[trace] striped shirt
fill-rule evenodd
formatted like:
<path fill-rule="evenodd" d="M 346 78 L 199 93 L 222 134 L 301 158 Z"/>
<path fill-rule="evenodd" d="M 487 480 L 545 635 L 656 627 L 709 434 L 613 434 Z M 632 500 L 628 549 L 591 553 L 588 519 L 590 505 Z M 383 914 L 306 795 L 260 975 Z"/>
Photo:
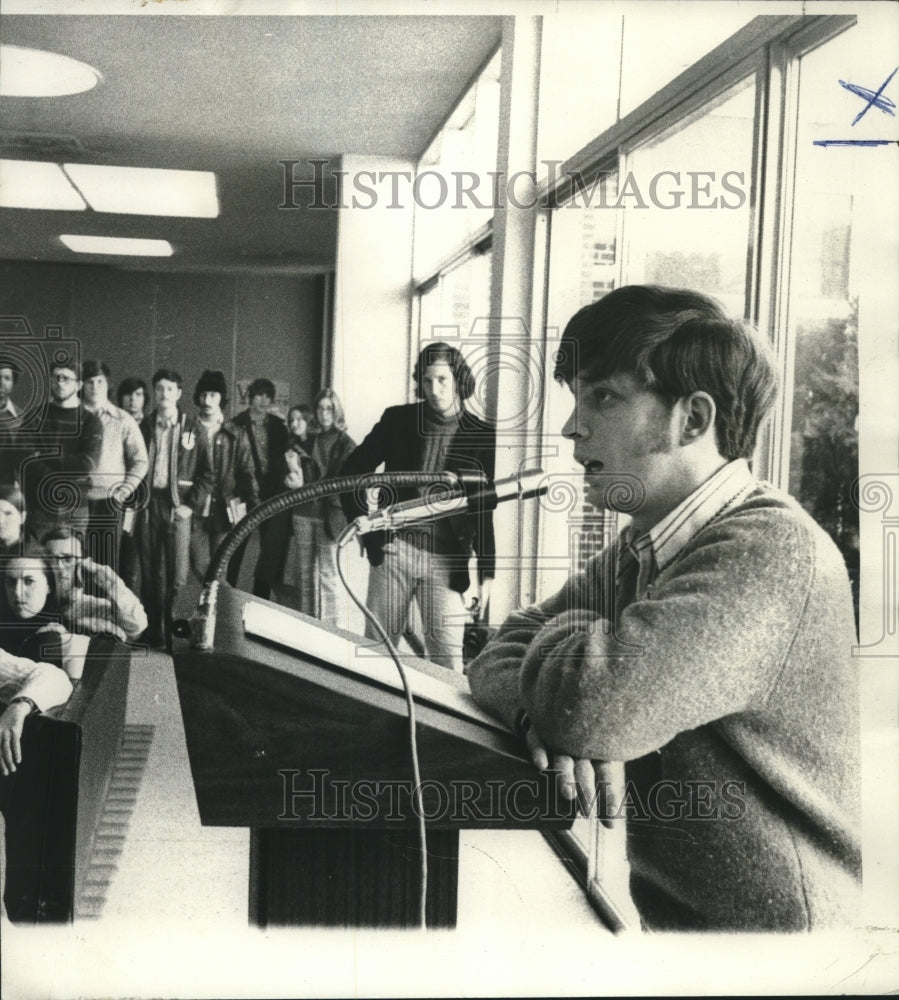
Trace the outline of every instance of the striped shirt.
<path fill-rule="evenodd" d="M 619 537 L 619 564 L 617 573 L 619 584 L 629 562 L 624 556 L 626 549 L 639 562 L 639 571 L 636 588 L 636 600 L 641 599 L 651 593 L 652 585 L 659 572 L 673 560 L 689 541 L 722 510 L 742 498 L 755 487 L 757 481 L 751 472 L 745 459 L 737 459 L 724 466 L 648 531 L 635 539 L 633 525 L 624 528 Z"/>

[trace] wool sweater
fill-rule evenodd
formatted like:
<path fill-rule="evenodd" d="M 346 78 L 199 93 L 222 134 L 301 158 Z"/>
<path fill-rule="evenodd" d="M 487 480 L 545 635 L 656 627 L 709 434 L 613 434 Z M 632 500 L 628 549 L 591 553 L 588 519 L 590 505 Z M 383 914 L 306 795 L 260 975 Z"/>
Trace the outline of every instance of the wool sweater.
<path fill-rule="evenodd" d="M 659 574 L 648 594 L 625 607 L 614 629 L 596 611 L 609 605 L 602 589 L 615 578 L 616 546 L 598 555 L 554 597 L 510 616 L 492 643 L 468 666 L 471 688 L 477 702 L 510 724 L 523 706 L 547 747 L 574 757 L 626 762 L 628 851 L 632 895 L 646 927 L 659 929 L 800 930 L 853 921 L 856 916 L 860 881 L 858 683 L 850 652 L 856 641 L 847 568 L 834 544 L 793 499 L 761 483 L 701 528 Z"/>
<path fill-rule="evenodd" d="M 145 478 L 148 471 L 148 459 L 146 446 L 138 425 L 127 412 L 107 401 L 101 407 L 89 411 L 99 419 L 102 427 L 102 441 L 96 466 L 91 473 L 88 495 L 90 500 L 102 500 L 109 496 L 111 490 L 123 483 L 127 483 L 130 497 Z"/>

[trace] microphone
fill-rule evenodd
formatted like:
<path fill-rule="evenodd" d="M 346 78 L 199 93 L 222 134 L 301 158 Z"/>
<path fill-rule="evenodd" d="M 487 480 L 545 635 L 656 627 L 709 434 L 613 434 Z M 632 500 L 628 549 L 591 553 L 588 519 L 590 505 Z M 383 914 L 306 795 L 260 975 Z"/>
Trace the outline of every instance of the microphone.
<path fill-rule="evenodd" d="M 355 519 L 346 539 L 380 530 L 394 530 L 411 524 L 438 519 L 460 513 L 477 514 L 495 509 L 499 503 L 514 500 L 520 501 L 543 495 L 547 492 L 547 487 L 539 482 L 544 474 L 542 469 L 535 468 L 522 471 L 519 475 L 491 482 L 482 476 L 474 477 L 474 482 L 469 478 L 461 477 L 465 489 L 407 501 L 395 504 Z"/>

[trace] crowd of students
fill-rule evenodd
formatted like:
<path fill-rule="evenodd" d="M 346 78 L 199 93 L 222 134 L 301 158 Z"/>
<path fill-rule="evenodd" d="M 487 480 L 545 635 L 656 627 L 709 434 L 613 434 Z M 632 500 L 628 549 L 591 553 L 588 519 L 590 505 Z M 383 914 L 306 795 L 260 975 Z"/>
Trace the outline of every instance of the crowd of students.
<path fill-rule="evenodd" d="M 178 372 L 162 367 L 147 384 L 135 376 L 121 380 L 114 403 L 110 400 L 111 372 L 103 361 L 77 361 L 57 350 L 48 371 L 48 394 L 37 406 L 15 400 L 21 367 L 0 351 L 0 701 L 7 706 L 0 718 L 0 774 L 11 775 L 21 761 L 21 739 L 25 717 L 63 704 L 80 674 L 93 637 L 105 636 L 171 650 L 175 616 L 187 612 L 178 601 L 191 570 L 202 581 L 211 557 L 233 524 L 256 505 L 280 492 L 344 474 L 363 474 L 385 463 L 387 470 L 426 471 L 475 467 L 492 478 L 495 432 L 465 410 L 462 403 L 474 390 L 473 376 L 457 350 L 438 343 L 423 350 L 413 371 L 420 402 L 388 409 L 357 450 L 346 430 L 342 403 L 332 388 L 321 389 L 311 403 L 291 406 L 285 421 L 272 411 L 276 391 L 270 379 L 258 378 L 247 387 L 247 409 L 227 420 L 228 386 L 222 371 L 205 370 L 194 388 L 192 412 L 183 402 L 183 380 Z M 415 650 L 448 667 L 461 669 L 462 593 L 469 589 L 468 564 L 472 553 L 478 556 L 478 599 L 485 600 L 495 556 L 490 515 L 422 527 L 404 537 L 367 537 L 366 550 L 371 566 L 368 600 L 396 642 L 403 633 Z M 337 540 L 349 518 L 358 515 L 358 496 L 328 496 L 285 511 L 261 523 L 252 592 L 334 624 L 338 616 Z M 246 553 L 245 543 L 230 560 L 226 579 L 235 585 Z M 417 602 L 424 635 L 416 636 L 409 625 L 412 601 Z"/>
<path fill-rule="evenodd" d="M 225 418 L 229 389 L 222 371 L 204 370 L 193 392 L 194 413 L 183 404 L 183 380 L 178 372 L 164 367 L 153 375 L 149 388 L 141 378 L 127 377 L 118 385 L 117 406 L 109 400 L 111 372 L 103 361 L 87 361 L 78 368 L 65 357 L 56 356 L 49 372 L 49 397 L 38 422 L 20 410 L 12 397 L 20 370 L 13 362 L 0 356 L 0 481 L 20 487 L 18 538 L 10 525 L 7 548 L 44 546 L 51 535 L 63 529 L 84 545 L 90 565 L 118 571 L 117 588 L 125 595 L 140 594 L 148 619 L 141 637 L 152 646 L 172 648 L 172 622 L 190 570 L 202 581 L 213 553 L 236 521 L 260 502 L 285 490 L 337 474 L 355 445 L 346 433 L 342 404 L 332 389 L 322 389 L 311 404 L 291 407 L 286 423 L 272 411 L 276 391 L 270 379 L 258 378 L 247 388 L 248 407 L 232 420 Z M 346 521 L 338 499 L 313 503 L 261 524 L 259 556 L 254 571 L 254 593 L 333 621 L 337 586 L 335 540 Z M 228 568 L 228 581 L 235 584 L 247 548 L 240 548 Z M 94 572 L 98 587 L 110 584 Z"/>

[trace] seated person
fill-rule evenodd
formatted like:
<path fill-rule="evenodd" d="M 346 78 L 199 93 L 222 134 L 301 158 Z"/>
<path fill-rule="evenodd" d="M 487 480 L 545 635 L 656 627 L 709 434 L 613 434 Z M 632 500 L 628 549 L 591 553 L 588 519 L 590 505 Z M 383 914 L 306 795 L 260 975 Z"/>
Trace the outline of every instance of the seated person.
<path fill-rule="evenodd" d="M 15 772 L 17 765 L 21 763 L 21 736 L 25 718 L 35 712 L 43 712 L 62 704 L 67 700 L 72 690 L 72 683 L 65 672 L 46 662 L 36 662 L 27 658 L 13 655 L 0 647 L 0 701 L 7 705 L 0 717 L 0 774 L 6 776 Z"/>
<path fill-rule="evenodd" d="M 147 627 L 147 616 L 140 601 L 111 568 L 83 555 L 81 541 L 69 528 L 59 528 L 47 534 L 43 540 L 48 553 L 53 557 L 59 582 L 59 606 L 63 624 L 72 632 L 86 635 L 109 634 L 124 642 L 135 640 Z"/>
<path fill-rule="evenodd" d="M 0 648 L 17 655 L 62 667 L 64 629 L 61 623 L 58 581 L 53 561 L 46 551 L 30 542 L 22 553 L 6 558 L 0 571 Z"/>
<path fill-rule="evenodd" d="M 4 567 L 0 598 L 0 701 L 6 706 L 0 715 L 0 775 L 4 780 L 0 780 L 0 919 L 5 918 L 5 910 L 2 904 L 5 872 L 5 827 L 3 813 L 12 793 L 12 778 L 22 761 L 22 736 L 25 720 L 31 713 L 41 713 L 64 703 L 72 692 L 72 684 L 66 673 L 56 664 L 41 662 L 9 652 L 5 643 L 13 643 L 27 647 L 30 642 L 36 647 L 49 640 L 59 649 L 59 633 L 42 634 L 40 627 L 26 636 L 10 626 L 18 624 L 28 631 L 28 619 L 35 619 L 41 627 L 54 627 L 44 614 L 53 574 L 49 566 L 38 559 L 27 560 L 16 556 L 13 567 Z M 19 610 L 22 618 L 14 618 L 10 604 Z"/>
<path fill-rule="evenodd" d="M 538 767 L 553 763 L 568 794 L 599 795 L 600 812 L 608 817 L 608 776 L 596 786 L 593 762 L 625 762 L 626 781 L 617 815 L 626 817 L 631 895 L 646 929 L 798 931 L 854 922 L 860 900 L 858 671 L 851 658 L 856 632 L 847 569 L 835 544 L 793 498 L 754 477 L 749 465 L 760 426 L 774 403 L 777 377 L 766 346 L 751 329 L 727 316 L 717 302 L 695 291 L 625 285 L 579 311 L 566 326 L 555 375 L 573 391 L 573 411 L 562 430 L 583 470 L 588 501 L 595 507 L 630 513 L 631 524 L 553 597 L 512 614 L 468 670 L 471 690 L 478 703 L 522 732 Z"/>

